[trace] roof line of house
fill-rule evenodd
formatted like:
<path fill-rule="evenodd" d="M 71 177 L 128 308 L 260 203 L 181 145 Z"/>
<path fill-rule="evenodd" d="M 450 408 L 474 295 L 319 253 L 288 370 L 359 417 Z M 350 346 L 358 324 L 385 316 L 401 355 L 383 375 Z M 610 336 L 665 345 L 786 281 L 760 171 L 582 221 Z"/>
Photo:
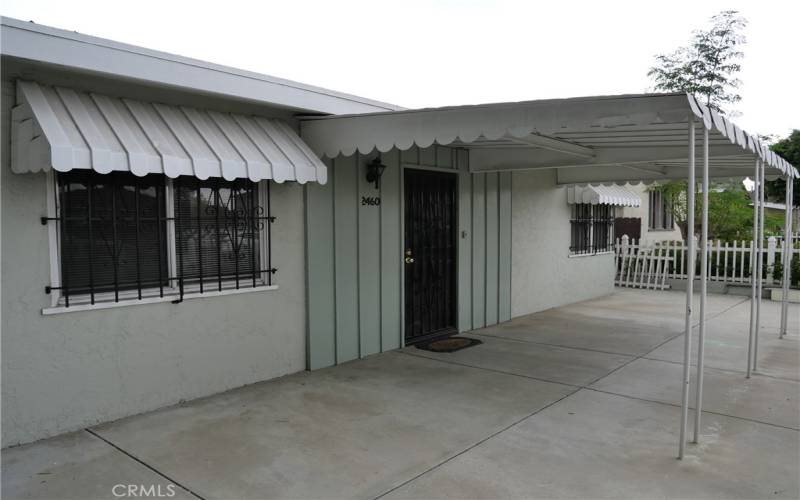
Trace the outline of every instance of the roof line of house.
<path fill-rule="evenodd" d="M 613 100 L 623 100 L 651 98 L 665 98 L 676 97 L 684 100 L 687 94 L 683 92 L 663 92 L 661 93 L 648 93 L 628 94 L 583 96 L 560 98 L 552 98 L 531 100 L 457 105 L 437 106 L 422 108 L 400 108 L 393 110 L 382 110 L 368 113 L 372 115 L 424 114 L 430 112 L 440 112 L 488 109 L 493 110 L 507 108 L 516 108 L 528 106 L 537 106 L 564 103 L 568 104 L 580 102 L 593 102 Z M 344 115 L 328 116 L 310 116 L 301 118 L 309 121 L 331 119 L 356 118 L 362 118 L 365 113 L 353 113 Z"/>
<path fill-rule="evenodd" d="M 401 110 L 405 108 L 391 104 L 271 76 L 141 47 L 7 17 L 0 17 L 0 33 L 2 37 L 0 48 L 2 55 L 107 75 L 147 81 L 157 85 L 171 86 L 247 99 L 310 112 L 338 114 Z"/>

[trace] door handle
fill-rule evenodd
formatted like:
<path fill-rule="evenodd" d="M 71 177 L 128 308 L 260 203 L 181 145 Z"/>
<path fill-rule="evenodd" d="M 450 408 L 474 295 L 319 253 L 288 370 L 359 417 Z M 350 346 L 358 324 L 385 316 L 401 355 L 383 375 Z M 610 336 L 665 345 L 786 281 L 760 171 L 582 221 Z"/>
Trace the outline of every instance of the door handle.
<path fill-rule="evenodd" d="M 412 252 L 409 248 L 407 251 L 406 249 L 404 261 L 407 265 L 408 264 L 414 263 L 414 259 L 412 255 Z"/>

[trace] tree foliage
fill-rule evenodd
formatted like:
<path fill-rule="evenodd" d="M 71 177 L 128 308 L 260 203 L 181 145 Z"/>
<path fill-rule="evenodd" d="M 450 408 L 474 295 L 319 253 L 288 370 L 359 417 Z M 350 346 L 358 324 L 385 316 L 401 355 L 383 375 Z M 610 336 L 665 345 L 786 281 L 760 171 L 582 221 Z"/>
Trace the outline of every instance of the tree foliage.
<path fill-rule="evenodd" d="M 752 234 L 754 211 L 750 195 L 745 189 L 743 183 L 712 183 L 709 190 L 709 203 L 708 234 L 709 240 L 733 241 L 738 240 L 752 240 Z M 688 185 L 687 181 L 676 181 L 652 186 L 650 190 L 661 191 L 663 196 L 668 200 L 673 218 L 680 228 L 683 240 L 688 236 L 688 209 L 686 193 Z M 783 224 L 783 216 L 765 213 L 765 237 L 782 234 Z M 692 234 L 700 234 L 702 205 L 701 193 L 697 193 L 695 207 L 695 224 Z"/>
<path fill-rule="evenodd" d="M 777 154 L 794 166 L 800 166 L 800 130 L 795 129 L 789 136 L 772 144 L 770 148 Z M 766 194 L 770 200 L 778 202 L 785 202 L 785 197 L 786 181 L 780 178 L 773 181 L 766 181 L 765 186 Z M 800 206 L 800 196 L 798 189 L 800 186 L 800 178 L 794 178 L 794 189 L 793 206 Z"/>
<path fill-rule="evenodd" d="M 689 44 L 669 54 L 656 56 L 656 63 L 647 74 L 653 79 L 655 91 L 686 92 L 704 99 L 705 104 L 721 113 L 727 112 L 724 108 L 740 101 L 742 97 L 736 92 L 741 84 L 737 76 L 741 69 L 742 47 L 746 42 L 743 32 L 748 22 L 735 11 L 730 10 L 721 12 L 710 19 L 710 27 L 706 30 L 694 30 Z M 731 241 L 752 238 L 753 209 L 749 195 L 741 182 L 720 183 L 712 183 L 709 192 L 709 238 Z M 683 239 L 699 233 L 701 221 L 702 197 L 696 192 L 695 215 L 695 227 L 688 229 L 687 181 L 674 181 L 650 188 L 662 192 L 669 202 L 673 218 L 681 230 Z M 765 233 L 769 235 L 780 229 L 780 218 L 767 214 L 765 218 Z"/>
<path fill-rule="evenodd" d="M 670 54 L 656 55 L 656 65 L 650 68 L 648 74 L 655 82 L 654 89 L 659 91 L 692 93 L 704 97 L 707 105 L 720 112 L 724 112 L 723 106 L 738 103 L 742 98 L 737 92 L 741 82 L 736 76 L 741 69 L 739 62 L 743 55 L 740 48 L 746 41 L 742 32 L 748 22 L 736 11 L 731 10 L 721 12 L 710 19 L 711 27 L 707 30 L 695 30 L 689 45 L 678 49 Z"/>

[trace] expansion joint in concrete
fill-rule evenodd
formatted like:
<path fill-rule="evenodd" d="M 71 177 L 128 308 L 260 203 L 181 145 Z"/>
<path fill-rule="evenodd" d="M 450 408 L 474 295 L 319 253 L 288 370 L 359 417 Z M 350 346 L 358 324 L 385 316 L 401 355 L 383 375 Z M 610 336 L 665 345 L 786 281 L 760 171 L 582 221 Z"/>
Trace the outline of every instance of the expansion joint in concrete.
<path fill-rule="evenodd" d="M 122 448 L 116 444 L 87 427 L 84 431 L 102 441 L 115 449 L 124 455 L 175 485 L 186 491 L 186 492 L 200 500 L 208 500 L 185 485 L 177 481 L 163 472 L 157 469 L 143 460 Z"/>

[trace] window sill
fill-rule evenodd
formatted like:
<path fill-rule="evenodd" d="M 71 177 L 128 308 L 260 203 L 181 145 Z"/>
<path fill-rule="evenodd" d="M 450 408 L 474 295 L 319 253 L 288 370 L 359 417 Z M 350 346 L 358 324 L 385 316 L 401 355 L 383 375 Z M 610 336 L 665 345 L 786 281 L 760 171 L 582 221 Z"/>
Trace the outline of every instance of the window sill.
<path fill-rule="evenodd" d="M 649 227 L 648 232 L 670 232 L 675 231 L 675 229 L 667 228 L 650 228 Z"/>
<path fill-rule="evenodd" d="M 176 301 L 180 299 L 179 293 L 173 289 L 165 290 L 164 296 L 144 296 L 140 300 L 136 296 L 122 298 L 116 302 L 112 300 L 96 300 L 94 304 L 88 302 L 88 296 L 76 297 L 77 302 L 67 307 L 61 304 L 45 308 L 41 311 L 43 315 L 50 315 L 92 310 L 96 310 Z M 277 290 L 279 285 L 265 285 L 255 287 L 222 289 L 204 292 L 194 291 L 184 292 L 183 300 L 188 300 L 239 294 L 264 292 Z"/>
<path fill-rule="evenodd" d="M 582 258 L 600 256 L 607 255 L 611 255 L 615 252 L 612 250 L 600 252 L 595 253 L 573 254 L 568 254 L 568 258 Z"/>

